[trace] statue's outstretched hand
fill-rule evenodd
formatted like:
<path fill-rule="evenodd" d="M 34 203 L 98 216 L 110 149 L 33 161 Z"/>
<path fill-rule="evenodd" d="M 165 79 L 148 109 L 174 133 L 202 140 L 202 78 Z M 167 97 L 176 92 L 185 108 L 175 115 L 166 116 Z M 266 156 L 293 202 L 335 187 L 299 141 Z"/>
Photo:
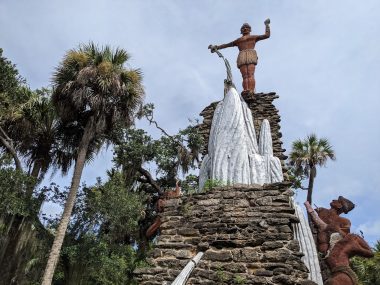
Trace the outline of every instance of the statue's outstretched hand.
<path fill-rule="evenodd" d="M 210 49 L 211 53 L 213 53 L 217 50 L 217 46 L 215 45 L 210 45 L 209 44 L 208 49 Z"/>
<path fill-rule="evenodd" d="M 267 27 L 270 23 L 270 19 L 269 18 L 265 20 L 264 23 Z"/>

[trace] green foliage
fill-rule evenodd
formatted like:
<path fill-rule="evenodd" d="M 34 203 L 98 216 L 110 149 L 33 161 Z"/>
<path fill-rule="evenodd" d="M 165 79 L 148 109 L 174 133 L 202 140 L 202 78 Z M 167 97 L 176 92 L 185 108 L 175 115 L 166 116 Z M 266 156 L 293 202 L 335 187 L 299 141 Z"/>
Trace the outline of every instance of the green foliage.
<path fill-rule="evenodd" d="M 45 88 L 32 92 L 29 101 L 20 108 L 20 114 L 19 118 L 12 121 L 7 127 L 7 133 L 15 143 L 17 152 L 24 158 L 28 166 L 32 169 L 31 174 L 41 181 L 51 165 L 55 169 L 60 168 L 65 175 L 74 161 L 75 149 L 76 145 L 68 145 L 63 139 L 62 133 L 64 129 L 59 119 L 52 103 L 51 96 L 52 90 Z"/>
<path fill-rule="evenodd" d="M 219 266 L 216 270 L 216 274 L 218 281 L 223 282 L 227 281 L 228 278 L 224 270 L 220 267 Z"/>
<path fill-rule="evenodd" d="M 0 93 L 7 92 L 11 92 L 18 88 L 20 84 L 24 83 L 24 79 L 20 76 L 18 71 L 15 65 L 10 61 L 7 58 L 3 57 L 3 49 L 0 48 Z"/>
<path fill-rule="evenodd" d="M 290 180 L 293 184 L 294 189 L 300 188 L 308 191 L 307 196 L 307 201 L 312 205 L 312 199 L 314 180 L 317 174 L 317 166 L 325 166 L 328 160 L 328 159 L 335 160 L 335 154 L 328 140 L 324 138 L 319 139 L 315 134 L 312 134 L 307 136 L 304 140 L 297 140 L 293 142 L 291 152 L 289 156 L 290 174 Z M 301 183 L 304 178 L 309 178 L 308 188 L 302 187 Z"/>
<path fill-rule="evenodd" d="M 103 183 L 99 180 L 95 187 L 83 187 L 78 196 L 66 237 L 63 246 L 59 266 L 56 272 L 54 284 L 87 284 L 92 285 L 114 284 L 130 284 L 132 280 L 132 272 L 136 267 L 144 265 L 144 256 L 138 252 L 139 222 L 145 215 L 145 195 L 131 191 L 125 184 L 125 179 L 121 173 L 114 171 L 107 182 Z M 56 226 L 56 220 L 50 220 L 50 226 Z M 65 201 L 65 196 L 60 196 L 61 202 Z"/>
<path fill-rule="evenodd" d="M 288 171 L 287 172 L 289 181 L 292 182 L 292 188 L 295 189 L 304 189 L 306 190 L 308 188 L 303 187 L 302 182 L 307 178 L 302 171 L 297 171 L 295 167 L 294 167 L 288 163 L 287 166 Z"/>
<path fill-rule="evenodd" d="M 69 246 L 65 245 L 62 251 L 61 267 L 66 270 L 58 270 L 55 276 L 54 285 L 65 284 L 107 285 L 131 284 L 133 270 L 141 263 L 137 258 L 136 250 L 130 245 L 122 244 L 114 244 L 110 243 L 91 235 L 87 235 L 81 238 L 80 243 Z"/>
<path fill-rule="evenodd" d="M 358 277 L 361 285 L 380 285 L 380 239 L 376 244 L 374 248 L 373 248 L 375 256 L 370 259 L 355 257 L 351 260 L 351 265 Z"/>
<path fill-rule="evenodd" d="M 18 107 L 28 101 L 29 98 L 28 89 L 25 84 L 25 80 L 20 76 L 18 71 L 15 65 L 9 60 L 3 56 L 3 51 L 0 47 L 0 123 L 6 119 L 18 117 Z"/>
<path fill-rule="evenodd" d="M 246 278 L 242 276 L 238 275 L 235 275 L 233 279 L 235 285 L 236 284 L 246 284 Z"/>
<path fill-rule="evenodd" d="M 77 131 L 84 130 L 86 126 L 92 119 L 94 120 L 93 133 L 98 139 L 111 138 L 115 130 L 121 127 L 128 127 L 133 124 L 134 118 L 138 109 L 141 105 L 144 93 L 142 85 L 142 76 L 139 69 L 129 69 L 124 66 L 129 58 L 128 54 L 125 50 L 117 48 L 113 50 L 108 46 L 99 47 L 91 41 L 89 44 L 81 44 L 78 48 L 68 51 L 54 73 L 53 81 L 54 85 L 53 102 L 62 121 L 69 125 Z"/>
<path fill-rule="evenodd" d="M 204 185 L 203 191 L 208 191 L 213 189 L 214 188 L 224 186 L 227 184 L 223 181 L 214 179 L 209 179 L 207 180 L 206 181 Z"/>
<path fill-rule="evenodd" d="M 125 177 L 131 185 L 134 181 L 135 177 L 138 170 L 145 162 L 149 162 L 154 160 L 155 148 L 154 142 L 151 136 L 148 135 L 144 130 L 140 129 L 128 129 L 123 132 L 114 148 L 114 156 L 113 160 L 117 167 L 122 167 Z"/>
<path fill-rule="evenodd" d="M 190 195 L 198 191 L 199 185 L 198 186 L 199 177 L 196 175 L 190 174 L 185 177 L 185 180 L 182 180 L 181 183 L 181 189 L 184 194 L 186 194 Z"/>
<path fill-rule="evenodd" d="M 197 166 L 199 151 L 202 141 L 196 127 L 191 125 L 185 129 L 180 131 L 175 135 L 169 135 L 165 134 L 158 139 L 154 139 L 143 130 L 139 129 L 129 129 L 120 135 L 117 143 L 114 149 L 114 161 L 117 166 L 123 168 L 126 179 L 133 181 L 140 175 L 139 170 L 145 164 L 150 163 L 156 165 L 156 173 L 157 181 L 161 187 L 173 187 L 180 171 L 185 174 L 191 169 L 195 169 Z M 152 112 L 151 108 L 148 112 Z"/>
<path fill-rule="evenodd" d="M 312 169 L 316 166 L 325 166 L 328 159 L 335 160 L 335 154 L 328 140 L 324 138 L 318 139 L 315 134 L 307 135 L 307 138 L 303 140 L 298 140 L 294 141 L 292 145 L 292 149 L 290 155 L 290 164 L 294 169 L 294 174 L 297 176 L 303 175 L 309 177 Z"/>
<path fill-rule="evenodd" d="M 145 195 L 142 193 L 136 193 L 131 191 L 126 187 L 122 173 L 114 173 L 110 180 L 102 185 L 101 184 L 87 190 L 88 192 L 86 196 L 88 206 L 91 211 L 96 210 L 96 217 L 101 224 L 107 224 L 107 230 L 104 229 L 103 238 L 106 238 L 112 241 L 123 240 L 126 234 L 131 235 L 136 233 L 138 229 L 138 221 L 145 216 L 145 208 L 144 203 L 146 199 Z"/>
<path fill-rule="evenodd" d="M 37 199 L 28 197 L 27 194 L 29 188 L 34 186 L 35 182 L 35 179 L 23 173 L 8 166 L 0 166 L 0 215 L 19 215 L 27 217 L 38 213 L 41 201 Z"/>

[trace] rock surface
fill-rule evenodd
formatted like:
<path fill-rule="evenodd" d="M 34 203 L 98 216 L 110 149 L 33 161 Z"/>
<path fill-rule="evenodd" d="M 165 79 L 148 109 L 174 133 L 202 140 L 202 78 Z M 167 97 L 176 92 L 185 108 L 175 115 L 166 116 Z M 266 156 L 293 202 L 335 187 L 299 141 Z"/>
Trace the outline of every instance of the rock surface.
<path fill-rule="evenodd" d="M 199 285 L 214 284 L 316 284 L 308 280 L 308 270 L 301 260 L 302 254 L 299 247 L 299 243 L 296 241 L 290 224 L 299 222 L 291 205 L 290 198 L 292 192 L 289 188 L 289 184 L 282 182 L 262 186 L 258 185 L 247 186 L 239 185 L 210 189 L 206 192 L 180 198 L 167 200 L 164 211 L 161 215 L 162 223 L 160 236 L 148 260 L 150 267 L 137 269 L 135 273 L 139 284 L 171 284 L 190 259 L 200 251 L 205 252 L 203 257 L 191 275 L 187 284 Z"/>

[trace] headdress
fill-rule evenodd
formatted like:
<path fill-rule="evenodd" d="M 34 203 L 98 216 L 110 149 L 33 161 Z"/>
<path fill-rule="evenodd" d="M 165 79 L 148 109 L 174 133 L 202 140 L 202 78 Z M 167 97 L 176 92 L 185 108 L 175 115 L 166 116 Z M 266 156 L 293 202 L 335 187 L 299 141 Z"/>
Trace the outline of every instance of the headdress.
<path fill-rule="evenodd" d="M 345 214 L 346 214 L 353 209 L 354 209 L 355 205 L 355 204 L 351 202 L 351 201 L 347 199 L 342 196 L 340 196 L 339 195 L 338 200 L 342 205 L 342 209 Z"/>

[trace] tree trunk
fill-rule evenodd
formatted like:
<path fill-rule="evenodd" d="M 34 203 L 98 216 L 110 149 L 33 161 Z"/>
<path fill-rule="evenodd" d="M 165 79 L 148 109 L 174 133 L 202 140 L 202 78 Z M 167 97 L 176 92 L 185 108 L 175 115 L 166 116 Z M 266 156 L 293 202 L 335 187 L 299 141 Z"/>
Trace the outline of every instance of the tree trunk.
<path fill-rule="evenodd" d="M 35 183 L 28 188 L 26 194 L 28 198 L 31 198 L 33 194 L 35 187 L 39 184 L 40 180 L 38 176 L 39 176 L 40 171 L 42 167 L 41 168 L 41 163 L 38 161 L 37 160 L 34 164 L 31 172 L 30 175 L 31 176 L 35 178 Z"/>
<path fill-rule="evenodd" d="M 31 172 L 30 175 L 31 176 L 35 178 L 37 179 L 35 180 L 38 180 L 39 174 L 42 167 L 41 168 L 41 163 L 39 161 L 35 161 Z"/>
<path fill-rule="evenodd" d="M 314 166 L 312 166 L 310 171 L 309 182 L 308 187 L 307 200 L 310 204 L 311 206 L 312 204 L 312 196 L 314 180 L 316 175 L 316 167 Z"/>
<path fill-rule="evenodd" d="M 60 252 L 68 225 L 69 223 L 76 197 L 78 188 L 80 183 L 81 177 L 85 162 L 87 152 L 89 144 L 93 136 L 93 118 L 90 118 L 86 126 L 79 148 L 72 179 L 71 186 L 67 200 L 64 209 L 60 223 L 56 232 L 55 237 L 49 256 L 43 277 L 41 285 L 51 285 L 54 273 L 57 263 L 59 259 Z"/>
<path fill-rule="evenodd" d="M 307 201 L 308 201 L 311 206 L 312 204 L 312 196 L 314 180 L 316 175 L 316 168 L 315 166 L 311 166 L 311 170 L 310 171 L 308 188 L 307 197 Z M 313 234 L 314 239 L 316 242 L 316 236 L 317 230 L 313 222 L 311 215 L 308 212 L 308 220 L 310 227 L 311 230 Z"/>

